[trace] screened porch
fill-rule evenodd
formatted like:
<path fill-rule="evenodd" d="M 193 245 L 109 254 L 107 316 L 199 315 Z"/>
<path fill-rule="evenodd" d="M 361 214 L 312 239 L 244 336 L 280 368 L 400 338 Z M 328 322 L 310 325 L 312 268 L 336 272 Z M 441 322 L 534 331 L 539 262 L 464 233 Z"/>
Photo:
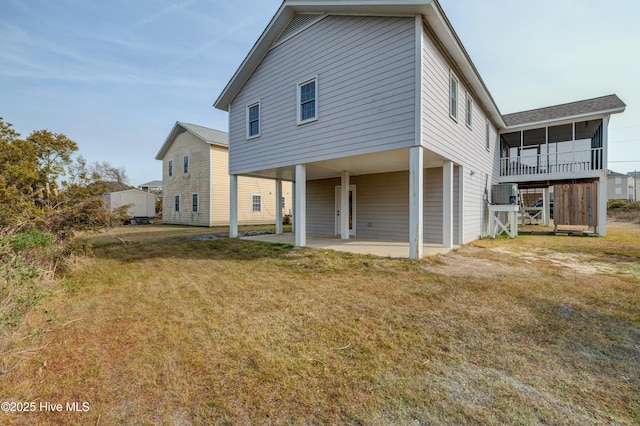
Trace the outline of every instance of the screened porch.
<path fill-rule="evenodd" d="M 543 127 L 504 133 L 500 135 L 501 148 L 500 177 L 519 177 L 523 176 L 540 177 L 547 175 L 558 175 L 601 170 L 606 168 L 603 144 L 603 119 L 597 119 Z"/>

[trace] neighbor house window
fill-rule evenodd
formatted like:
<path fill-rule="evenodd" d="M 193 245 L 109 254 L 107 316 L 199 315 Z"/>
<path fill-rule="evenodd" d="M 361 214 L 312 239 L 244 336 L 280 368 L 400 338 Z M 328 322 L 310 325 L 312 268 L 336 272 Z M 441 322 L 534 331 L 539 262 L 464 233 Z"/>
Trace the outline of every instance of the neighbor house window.
<path fill-rule="evenodd" d="M 261 213 L 262 209 L 262 196 L 259 194 L 252 194 L 252 212 L 255 213 Z"/>
<path fill-rule="evenodd" d="M 318 116 L 317 89 L 317 77 L 299 84 L 298 85 L 298 124 L 303 124 L 312 121 L 317 120 Z"/>
<path fill-rule="evenodd" d="M 168 163 L 168 176 L 173 176 L 173 160 L 169 160 Z"/>
<path fill-rule="evenodd" d="M 176 212 L 180 212 L 180 197 L 179 195 L 175 195 L 174 198 L 174 211 Z"/>
<path fill-rule="evenodd" d="M 615 184 L 618 185 L 622 184 L 622 180 L 621 177 L 616 177 L 615 180 Z"/>
<path fill-rule="evenodd" d="M 281 205 L 282 210 L 283 209 L 287 208 L 286 207 L 286 199 L 283 195 Z"/>
<path fill-rule="evenodd" d="M 458 81 L 454 75 L 450 73 L 450 108 L 449 113 L 452 118 L 457 121 L 458 115 Z"/>
<path fill-rule="evenodd" d="M 183 159 L 183 170 L 185 174 L 188 173 L 189 173 L 189 156 L 184 156 Z"/>
<path fill-rule="evenodd" d="M 193 193 L 192 196 L 192 211 L 194 212 L 198 212 L 199 210 L 199 194 L 197 193 Z"/>
<path fill-rule="evenodd" d="M 247 106 L 247 138 L 251 138 L 260 136 L 260 102 Z"/>
<path fill-rule="evenodd" d="M 471 97 L 469 93 L 467 93 L 466 98 L 466 124 L 470 129 L 472 126 L 472 112 L 473 102 Z"/>
<path fill-rule="evenodd" d="M 485 146 L 487 151 L 491 150 L 490 149 L 490 124 L 487 120 L 486 125 L 486 146 Z"/>

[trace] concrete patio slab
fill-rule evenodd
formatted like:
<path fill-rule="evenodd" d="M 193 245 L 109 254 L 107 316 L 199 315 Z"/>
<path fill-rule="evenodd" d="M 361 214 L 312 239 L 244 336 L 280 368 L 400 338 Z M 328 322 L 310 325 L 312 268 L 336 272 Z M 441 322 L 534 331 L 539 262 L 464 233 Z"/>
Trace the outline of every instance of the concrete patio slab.
<path fill-rule="evenodd" d="M 369 254 L 383 257 L 402 258 L 409 258 L 409 243 L 405 241 L 364 238 L 351 238 L 348 240 L 343 240 L 338 237 L 319 235 L 313 235 L 307 234 L 307 247 L 314 248 L 318 248 L 362 254 Z M 282 243 L 294 245 L 294 233 L 284 233 L 279 235 L 273 234 L 243 237 L 243 239 L 275 243 Z M 423 257 L 447 253 L 452 250 L 445 248 L 438 244 L 424 244 L 423 249 Z"/>

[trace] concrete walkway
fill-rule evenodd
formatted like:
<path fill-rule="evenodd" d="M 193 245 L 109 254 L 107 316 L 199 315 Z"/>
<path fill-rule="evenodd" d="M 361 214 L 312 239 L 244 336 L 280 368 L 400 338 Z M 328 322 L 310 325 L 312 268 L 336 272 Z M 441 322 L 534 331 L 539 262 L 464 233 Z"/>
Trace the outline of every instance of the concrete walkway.
<path fill-rule="evenodd" d="M 408 241 L 389 240 L 366 238 L 351 238 L 348 240 L 342 240 L 339 237 L 307 234 L 307 247 L 327 249 L 349 252 L 360 254 L 369 254 L 383 257 L 402 258 L 409 258 L 409 245 Z M 290 232 L 278 235 L 273 234 L 243 237 L 243 239 L 277 243 L 284 243 L 294 245 L 294 234 Z M 452 249 L 443 248 L 441 244 L 424 244 L 424 249 L 423 256 L 431 256 L 448 252 Z"/>

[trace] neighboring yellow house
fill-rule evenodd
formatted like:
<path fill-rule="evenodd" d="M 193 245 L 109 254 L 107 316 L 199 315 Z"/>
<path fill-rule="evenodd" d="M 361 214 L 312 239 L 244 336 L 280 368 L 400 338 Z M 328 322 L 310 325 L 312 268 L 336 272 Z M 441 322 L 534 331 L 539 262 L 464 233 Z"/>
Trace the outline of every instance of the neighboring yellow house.
<path fill-rule="evenodd" d="M 230 181 L 228 171 L 228 136 L 225 132 L 177 121 L 155 158 L 163 162 L 163 223 L 203 226 L 229 225 L 230 201 Z M 278 207 L 276 203 L 276 180 L 243 177 L 238 180 L 238 224 L 262 224 L 275 223 Z M 281 217 L 291 214 L 291 182 L 282 182 Z"/>

